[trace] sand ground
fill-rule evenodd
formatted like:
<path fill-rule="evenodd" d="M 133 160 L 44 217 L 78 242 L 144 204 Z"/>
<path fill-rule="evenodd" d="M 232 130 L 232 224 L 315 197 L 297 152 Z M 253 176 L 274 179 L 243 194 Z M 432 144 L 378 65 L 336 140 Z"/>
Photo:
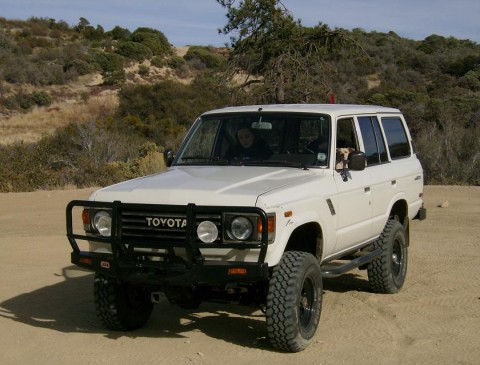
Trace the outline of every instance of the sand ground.
<path fill-rule="evenodd" d="M 402 291 L 395 295 L 378 295 L 370 292 L 364 271 L 354 271 L 340 278 L 326 280 L 322 315 L 319 328 L 311 346 L 301 353 L 287 354 L 273 350 L 266 339 L 265 321 L 261 312 L 241 307 L 205 303 L 196 311 L 183 310 L 164 302 L 156 305 L 151 319 L 143 329 L 129 333 L 115 333 L 104 330 L 96 319 L 92 295 L 93 276 L 74 267 L 69 262 L 70 247 L 65 236 L 64 212 L 68 200 L 87 198 L 92 189 L 0 194 L 0 364 L 221 364 L 467 364 L 480 364 L 480 187 L 434 187 L 424 189 L 429 218 L 424 222 L 412 221 L 407 282 Z M 437 207 L 446 200 L 450 203 L 445 208 Z"/>

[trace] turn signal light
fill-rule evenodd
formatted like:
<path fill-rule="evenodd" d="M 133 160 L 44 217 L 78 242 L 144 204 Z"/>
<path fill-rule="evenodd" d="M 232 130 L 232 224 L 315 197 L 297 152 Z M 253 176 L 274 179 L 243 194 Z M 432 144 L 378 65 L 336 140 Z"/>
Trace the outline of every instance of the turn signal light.
<path fill-rule="evenodd" d="M 228 275 L 246 275 L 247 273 L 247 269 L 245 268 L 229 268 L 228 271 Z"/>
<path fill-rule="evenodd" d="M 92 258 L 88 257 L 81 257 L 83 258 L 79 258 L 79 263 L 88 265 L 92 265 L 93 261 Z"/>
<path fill-rule="evenodd" d="M 268 216 L 268 222 L 267 220 L 268 229 L 268 233 L 270 234 L 275 232 L 275 217 L 273 216 Z M 261 234 L 263 231 L 263 227 L 262 220 L 259 218 L 257 222 L 257 230 L 258 234 Z"/>
<path fill-rule="evenodd" d="M 82 212 L 82 220 L 84 225 L 88 225 L 90 224 L 90 220 L 89 211 L 86 209 L 85 208 Z"/>

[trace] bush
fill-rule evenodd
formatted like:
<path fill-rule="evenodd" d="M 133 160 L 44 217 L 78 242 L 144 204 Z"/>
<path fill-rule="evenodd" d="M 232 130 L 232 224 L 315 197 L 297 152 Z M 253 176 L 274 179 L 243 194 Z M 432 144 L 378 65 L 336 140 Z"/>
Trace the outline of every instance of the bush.
<path fill-rule="evenodd" d="M 39 106 L 47 106 L 51 105 L 52 101 L 52 99 L 51 95 L 46 92 L 40 91 L 42 92 L 34 92 L 31 94 L 31 98 L 36 105 Z"/>
<path fill-rule="evenodd" d="M 160 31 L 149 28 L 139 28 L 134 31 L 131 37 L 132 41 L 140 43 L 144 45 L 150 49 L 154 55 L 160 56 L 172 54 L 171 46 L 164 34 Z"/>
<path fill-rule="evenodd" d="M 150 59 L 153 55 L 152 51 L 146 46 L 144 44 L 130 41 L 128 41 L 120 44 L 115 52 L 127 58 L 141 62 L 146 59 Z"/>
<path fill-rule="evenodd" d="M 91 73 L 95 73 L 96 69 L 95 65 L 93 65 L 83 60 L 79 59 L 73 59 L 75 60 L 68 61 L 63 67 L 65 72 L 73 70 L 79 75 L 86 75 Z"/>
<path fill-rule="evenodd" d="M 94 54 L 94 58 L 103 71 L 102 74 L 104 78 L 104 83 L 108 85 L 120 84 L 125 81 L 125 73 L 123 65 L 123 58 L 121 55 L 114 53 L 104 53 L 98 52 Z"/>
<path fill-rule="evenodd" d="M 480 69 L 475 71 L 474 70 L 468 71 L 459 81 L 460 85 L 464 86 L 469 89 L 475 92 L 476 92 L 480 91 Z"/>
<path fill-rule="evenodd" d="M 204 111 L 222 106 L 227 105 L 228 90 L 225 86 L 219 87 L 216 79 L 201 78 L 194 80 L 190 86 L 174 81 L 165 81 L 152 85 L 124 86 L 119 93 L 120 102 L 119 107 L 119 115 L 122 120 L 130 121 L 129 127 L 150 138 L 160 145 L 165 145 L 170 142 L 177 144 L 179 138 L 197 117 Z M 128 127 L 125 122 L 124 128 Z"/>
<path fill-rule="evenodd" d="M 139 66 L 139 68 L 138 72 L 140 76 L 147 77 L 149 75 L 150 71 L 149 67 L 143 64 Z"/>
<path fill-rule="evenodd" d="M 97 42 L 103 40 L 105 37 L 104 28 L 99 25 L 95 28 L 91 26 L 87 26 L 83 31 L 83 34 L 85 38 L 91 41 L 95 41 Z"/>
<path fill-rule="evenodd" d="M 147 142 L 139 147 L 139 151 L 140 157 L 136 159 L 133 163 L 131 167 L 131 171 L 137 176 L 143 176 L 164 171 L 166 168 L 165 162 L 163 154 L 155 143 L 151 142 Z"/>
<path fill-rule="evenodd" d="M 164 58 L 159 56 L 154 56 L 150 61 L 153 66 L 160 68 L 164 67 L 166 63 L 164 60 Z"/>
<path fill-rule="evenodd" d="M 112 37 L 112 39 L 117 40 L 125 41 L 130 39 L 131 35 L 131 33 L 128 29 L 120 27 L 121 26 L 115 26 L 112 30 L 106 33 L 106 35 Z"/>
<path fill-rule="evenodd" d="M 184 57 L 184 59 L 188 61 L 199 60 L 204 64 L 206 68 L 213 69 L 223 69 L 226 65 L 226 60 L 224 56 L 215 53 L 211 47 L 195 46 L 191 46 L 188 50 Z"/>
<path fill-rule="evenodd" d="M 107 72 L 103 73 L 104 86 L 105 85 L 120 85 L 124 83 L 126 79 L 126 75 L 124 69 L 112 72 Z"/>
<path fill-rule="evenodd" d="M 117 54 L 113 53 L 108 53 L 96 52 L 93 56 L 96 63 L 100 65 L 102 71 L 107 72 L 111 72 L 116 71 L 123 68 L 123 57 Z"/>
<path fill-rule="evenodd" d="M 53 189 L 69 185 L 80 187 L 109 185 L 127 179 L 158 172 L 165 169 L 163 157 L 159 147 L 152 143 L 131 135 L 120 133 L 116 130 L 114 125 L 107 121 L 99 121 L 82 124 L 71 124 L 64 128 L 58 130 L 54 135 L 44 138 L 37 143 L 31 144 L 20 143 L 9 146 L 0 146 L 0 192 L 31 191 L 39 189 Z"/>
<path fill-rule="evenodd" d="M 25 93 L 21 90 L 16 94 L 8 98 L 3 99 L 2 103 L 9 109 L 15 109 L 19 108 L 27 110 L 36 105 L 39 106 L 49 106 L 52 102 L 52 97 L 47 93 L 43 91 L 30 93 Z"/>
<path fill-rule="evenodd" d="M 177 56 L 173 56 L 167 60 L 167 64 L 170 68 L 177 69 L 185 65 L 186 63 L 185 59 L 183 57 Z"/>

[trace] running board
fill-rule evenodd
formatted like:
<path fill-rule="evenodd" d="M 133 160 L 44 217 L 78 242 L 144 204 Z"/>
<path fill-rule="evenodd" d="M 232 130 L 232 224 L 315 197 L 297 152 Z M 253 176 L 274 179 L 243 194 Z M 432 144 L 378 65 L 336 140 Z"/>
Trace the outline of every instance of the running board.
<path fill-rule="evenodd" d="M 361 266 L 369 263 L 380 256 L 382 253 L 382 249 L 378 248 L 342 265 L 334 266 L 336 265 L 326 265 L 321 267 L 322 276 L 325 278 L 334 278 L 342 275 L 349 271 L 350 271 Z"/>

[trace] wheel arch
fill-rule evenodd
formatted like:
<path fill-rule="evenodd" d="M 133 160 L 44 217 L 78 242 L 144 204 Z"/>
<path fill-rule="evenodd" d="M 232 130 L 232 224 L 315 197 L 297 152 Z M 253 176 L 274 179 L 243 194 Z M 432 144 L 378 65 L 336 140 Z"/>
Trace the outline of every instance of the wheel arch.
<path fill-rule="evenodd" d="M 400 222 L 403 226 L 406 234 L 407 240 L 407 247 L 409 244 L 409 224 L 408 205 L 407 201 L 403 198 L 396 200 L 392 207 L 391 207 L 388 219 L 391 220 L 396 220 Z"/>
<path fill-rule="evenodd" d="M 318 222 L 307 222 L 295 228 L 291 234 L 288 240 L 284 251 L 298 251 L 310 253 L 320 262 L 323 256 L 324 248 L 324 236 L 322 228 Z"/>
<path fill-rule="evenodd" d="M 408 218 L 408 204 L 406 200 L 402 198 L 403 199 L 396 200 L 392 206 L 390 210 L 389 217 L 389 219 L 395 219 L 401 222 L 403 222 L 406 217 Z"/>

